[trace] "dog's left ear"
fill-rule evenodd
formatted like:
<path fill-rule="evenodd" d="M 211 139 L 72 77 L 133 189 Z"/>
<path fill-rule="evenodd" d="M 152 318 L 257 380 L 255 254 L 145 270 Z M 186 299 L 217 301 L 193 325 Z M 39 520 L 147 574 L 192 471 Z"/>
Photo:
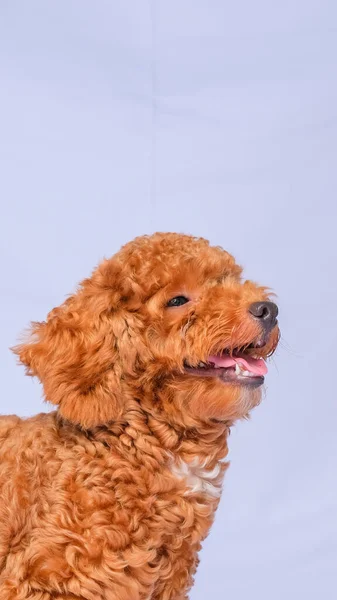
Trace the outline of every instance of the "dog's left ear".
<path fill-rule="evenodd" d="M 50 312 L 46 322 L 33 323 L 28 341 L 12 349 L 26 367 L 26 374 L 39 377 L 43 386 L 45 399 L 58 407 L 59 413 L 66 419 L 76 423 L 86 429 L 117 420 L 122 416 L 123 411 L 120 356 L 117 339 L 123 330 L 123 319 L 117 316 L 119 299 L 121 295 L 119 285 L 126 286 L 126 280 L 121 280 L 111 261 L 105 261 L 92 277 L 82 283 L 78 292 L 66 300 L 64 304 Z"/>

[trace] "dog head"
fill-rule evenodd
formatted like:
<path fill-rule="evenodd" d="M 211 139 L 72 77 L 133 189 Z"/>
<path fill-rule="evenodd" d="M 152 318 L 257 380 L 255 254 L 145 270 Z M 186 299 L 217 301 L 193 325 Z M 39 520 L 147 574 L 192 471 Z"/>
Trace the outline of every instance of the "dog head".
<path fill-rule="evenodd" d="M 111 259 L 103 261 L 90 278 L 82 282 L 77 292 L 49 314 L 46 322 L 32 324 L 31 338 L 14 349 L 30 375 L 37 375 L 43 384 L 45 399 L 58 406 L 61 415 L 87 429 L 123 418 L 129 399 L 137 400 L 143 409 L 173 422 L 192 423 L 195 419 L 224 421 L 242 417 L 259 402 L 266 368 L 265 360 L 276 348 L 279 337 L 276 305 L 270 301 L 267 289 L 241 279 L 241 269 L 230 254 L 218 247 L 211 247 L 206 240 L 178 234 L 156 234 L 138 238 L 125 246 Z"/>

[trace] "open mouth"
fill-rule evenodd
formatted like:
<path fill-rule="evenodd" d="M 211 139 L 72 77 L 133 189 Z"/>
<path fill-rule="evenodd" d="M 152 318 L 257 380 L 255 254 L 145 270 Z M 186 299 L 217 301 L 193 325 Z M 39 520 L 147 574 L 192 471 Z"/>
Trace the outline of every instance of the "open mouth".
<path fill-rule="evenodd" d="M 236 351 L 230 354 L 225 351 L 220 355 L 210 355 L 206 362 L 200 362 L 195 368 L 185 363 L 185 372 L 189 374 L 201 377 L 216 377 L 220 379 L 225 383 L 237 384 L 256 387 L 262 385 L 264 381 L 264 376 L 268 371 L 265 359 L 252 356 L 247 353 Z"/>

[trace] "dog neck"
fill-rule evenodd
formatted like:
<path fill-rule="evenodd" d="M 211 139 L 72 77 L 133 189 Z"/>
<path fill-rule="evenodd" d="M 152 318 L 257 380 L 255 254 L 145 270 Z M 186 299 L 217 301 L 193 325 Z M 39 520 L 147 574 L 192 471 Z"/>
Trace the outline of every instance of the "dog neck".
<path fill-rule="evenodd" d="M 227 439 L 232 423 L 212 421 L 205 422 L 194 420 L 193 425 L 186 426 L 182 423 L 168 423 L 166 416 L 144 410 L 135 399 L 128 403 L 122 420 L 98 426 L 90 430 L 86 430 L 75 424 L 65 420 L 57 414 L 59 429 L 71 437 L 73 431 L 74 441 L 79 439 L 79 434 L 85 439 L 90 440 L 97 448 L 101 445 L 123 455 L 127 448 L 131 462 L 134 455 L 136 465 L 140 462 L 158 466 L 167 462 L 168 454 L 177 458 L 188 464 L 197 461 L 209 469 L 213 469 L 217 463 L 225 458 L 228 452 Z"/>

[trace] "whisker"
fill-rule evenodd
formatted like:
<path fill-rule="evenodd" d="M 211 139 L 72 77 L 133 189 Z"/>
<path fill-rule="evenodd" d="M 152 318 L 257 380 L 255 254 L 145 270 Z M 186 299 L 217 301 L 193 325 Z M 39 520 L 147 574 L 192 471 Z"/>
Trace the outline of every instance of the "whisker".
<path fill-rule="evenodd" d="M 272 362 L 274 367 L 275 367 L 278 374 L 279 374 L 279 371 L 278 366 L 274 358 L 274 356 L 270 356 L 271 362 Z"/>
<path fill-rule="evenodd" d="M 283 336 L 280 338 L 279 345 L 280 347 L 288 352 L 294 356 L 295 356 L 299 358 L 303 356 L 294 350 L 292 348 L 286 341 Z"/>

